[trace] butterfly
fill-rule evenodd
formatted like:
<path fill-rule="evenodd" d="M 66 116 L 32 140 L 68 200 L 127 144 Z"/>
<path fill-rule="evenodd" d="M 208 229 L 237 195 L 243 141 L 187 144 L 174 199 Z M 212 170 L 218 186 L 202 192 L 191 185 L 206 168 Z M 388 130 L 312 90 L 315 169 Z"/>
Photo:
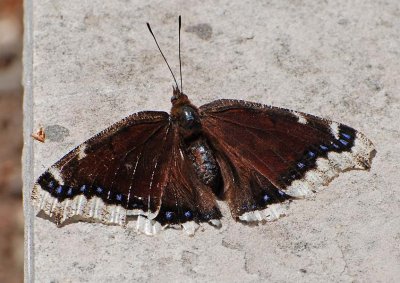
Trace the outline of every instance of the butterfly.
<path fill-rule="evenodd" d="M 328 183 L 342 171 L 354 169 L 369 169 L 375 152 L 372 142 L 361 133 L 346 125 L 300 112 L 246 101 L 222 99 L 197 107 L 193 105 L 182 89 L 182 74 L 180 88 L 170 67 L 148 23 L 147 25 L 175 81 L 171 100 L 172 106 L 170 113 L 155 111 L 145 111 L 133 114 L 114 124 L 75 148 L 44 172 L 35 183 L 31 197 L 36 206 L 61 225 L 71 218 L 93 219 L 108 224 L 125 225 L 128 216 L 135 216 L 138 231 L 151 235 L 168 226 L 182 227 L 191 235 L 203 221 L 220 227 L 222 215 L 217 200 L 224 200 L 229 207 L 232 217 L 240 222 L 253 222 L 273 220 L 283 213 L 280 204 L 285 204 L 294 199 L 309 195 Z M 181 17 L 179 17 L 179 59 L 180 63 L 180 41 Z"/>

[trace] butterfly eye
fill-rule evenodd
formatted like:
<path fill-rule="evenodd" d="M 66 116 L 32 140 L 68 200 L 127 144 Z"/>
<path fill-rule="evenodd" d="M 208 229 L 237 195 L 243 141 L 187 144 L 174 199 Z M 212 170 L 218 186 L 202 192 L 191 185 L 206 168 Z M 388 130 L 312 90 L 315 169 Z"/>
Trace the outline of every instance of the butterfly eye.
<path fill-rule="evenodd" d="M 177 101 L 178 98 L 176 96 L 172 96 L 171 98 L 171 102 L 174 103 L 176 101 Z"/>

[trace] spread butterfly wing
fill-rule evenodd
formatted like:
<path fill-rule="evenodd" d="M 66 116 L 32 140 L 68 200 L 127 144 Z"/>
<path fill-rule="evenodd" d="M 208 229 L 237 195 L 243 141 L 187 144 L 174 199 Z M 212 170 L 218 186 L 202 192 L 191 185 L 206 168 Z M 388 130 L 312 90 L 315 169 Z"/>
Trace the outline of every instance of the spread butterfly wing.
<path fill-rule="evenodd" d="M 368 169 L 375 150 L 372 143 L 361 133 L 348 126 L 306 114 L 285 109 L 237 100 L 218 100 L 200 107 L 203 129 L 210 142 L 219 154 L 217 158 L 220 165 L 225 185 L 224 197 L 227 201 L 234 216 L 242 220 L 251 221 L 274 218 L 274 213 L 280 213 L 267 208 L 274 202 L 279 202 L 291 197 L 300 197 L 308 194 L 327 184 L 342 171 L 353 169 Z"/>
<path fill-rule="evenodd" d="M 156 112 L 150 111 L 136 113 L 126 118 L 88 140 L 73 150 L 61 159 L 40 176 L 34 186 L 31 197 L 38 207 L 50 216 L 55 218 L 58 224 L 74 216 L 99 220 L 106 223 L 125 224 L 126 215 L 145 215 L 150 218 L 154 218 L 160 209 L 162 192 L 167 182 L 167 169 L 171 154 L 161 154 L 169 151 L 172 147 L 173 137 L 170 128 L 169 115 L 164 112 Z"/>
<path fill-rule="evenodd" d="M 52 166 L 39 177 L 32 192 L 32 198 L 36 205 L 59 224 L 72 217 L 78 216 L 84 219 L 93 219 L 112 224 L 125 224 L 127 215 L 138 215 L 137 229 L 148 234 L 154 234 L 161 228 L 161 224 L 180 224 L 190 233 L 194 233 L 198 222 L 208 221 L 215 225 L 221 216 L 212 191 L 198 179 L 180 140 L 178 129 L 169 122 L 169 115 L 164 112 L 141 112 L 132 115 L 115 124 L 77 147 Z"/>
<path fill-rule="evenodd" d="M 195 171 L 191 160 L 186 151 L 182 140 L 179 135 L 179 132 L 176 126 L 173 130 L 174 139 L 171 151 L 171 157 L 168 169 L 168 179 L 162 197 L 162 203 L 160 212 L 155 220 L 163 224 L 180 224 L 190 235 L 198 228 L 197 222 L 208 222 L 213 225 L 218 226 L 220 225 L 219 219 L 222 217 L 221 213 L 216 202 L 216 198 L 211 188 L 206 185 L 200 180 Z"/>

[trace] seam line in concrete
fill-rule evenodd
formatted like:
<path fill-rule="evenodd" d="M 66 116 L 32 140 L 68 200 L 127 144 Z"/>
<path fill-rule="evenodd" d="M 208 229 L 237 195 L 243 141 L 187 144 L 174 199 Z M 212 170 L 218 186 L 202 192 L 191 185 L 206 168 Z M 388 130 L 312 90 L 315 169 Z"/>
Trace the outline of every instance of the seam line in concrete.
<path fill-rule="evenodd" d="M 22 174 L 23 182 L 23 204 L 25 220 L 24 245 L 24 282 L 34 282 L 34 249 L 33 245 L 34 241 L 33 236 L 33 224 L 34 222 L 33 211 L 30 200 L 30 193 L 33 182 L 33 143 L 30 137 L 33 127 L 33 53 L 33 0 L 24 0 L 24 35 L 23 58 L 23 84 L 24 88 L 23 107 L 24 118 L 23 125 L 23 129 L 24 145 L 22 157 L 22 165 L 23 170 Z"/>

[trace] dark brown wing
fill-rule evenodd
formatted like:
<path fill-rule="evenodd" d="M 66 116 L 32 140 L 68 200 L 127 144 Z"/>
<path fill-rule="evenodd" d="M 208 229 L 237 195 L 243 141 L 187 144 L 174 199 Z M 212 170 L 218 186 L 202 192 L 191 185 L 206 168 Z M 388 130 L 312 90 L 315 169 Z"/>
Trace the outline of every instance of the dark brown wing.
<path fill-rule="evenodd" d="M 264 209 L 272 202 L 279 202 L 290 196 L 299 197 L 314 191 L 320 186 L 325 185 L 341 171 L 352 169 L 365 169 L 369 167 L 374 149 L 373 145 L 363 134 L 345 125 L 323 119 L 303 113 L 249 102 L 232 100 L 219 100 L 200 107 L 203 130 L 217 153 L 217 158 L 221 168 L 225 186 L 224 196 L 228 201 L 233 215 L 247 221 L 260 220 L 266 216 L 259 213 L 253 214 L 248 212 Z"/>
<path fill-rule="evenodd" d="M 183 226 L 191 232 L 196 228 L 194 222 L 207 221 L 214 223 L 221 215 L 215 201 L 215 197 L 209 188 L 201 183 L 194 172 L 193 167 L 181 146 L 177 128 L 170 123 L 168 114 L 164 112 L 140 112 L 124 119 L 80 145 L 61 159 L 40 176 L 32 193 L 32 198 L 43 211 L 56 219 L 58 224 L 74 216 L 97 219 L 105 223 L 124 224 L 127 215 L 138 215 L 137 229 L 148 234 L 156 233 L 160 227 L 153 219 L 162 224 L 193 222 L 192 225 Z"/>
<path fill-rule="evenodd" d="M 32 198 L 41 209 L 50 216 L 54 216 L 58 224 L 78 214 L 84 218 L 94 218 L 106 223 L 113 223 L 124 224 L 126 215 L 137 215 L 142 214 L 154 219 L 160 208 L 162 192 L 167 182 L 167 168 L 171 157 L 169 153 L 172 147 L 173 137 L 168 113 L 163 112 L 140 112 L 126 118 L 88 140 L 73 150 L 52 166 L 38 178 L 32 193 Z"/>
<path fill-rule="evenodd" d="M 156 220 L 163 224 L 166 223 L 182 223 L 190 221 L 199 222 L 208 222 L 218 225 L 221 214 L 216 202 L 216 198 L 210 187 L 203 184 L 195 173 L 193 165 L 185 150 L 178 132 L 178 129 L 173 127 L 174 140 L 171 152 L 171 159 L 168 171 L 168 181 L 162 197 L 162 203 L 161 210 Z"/>

